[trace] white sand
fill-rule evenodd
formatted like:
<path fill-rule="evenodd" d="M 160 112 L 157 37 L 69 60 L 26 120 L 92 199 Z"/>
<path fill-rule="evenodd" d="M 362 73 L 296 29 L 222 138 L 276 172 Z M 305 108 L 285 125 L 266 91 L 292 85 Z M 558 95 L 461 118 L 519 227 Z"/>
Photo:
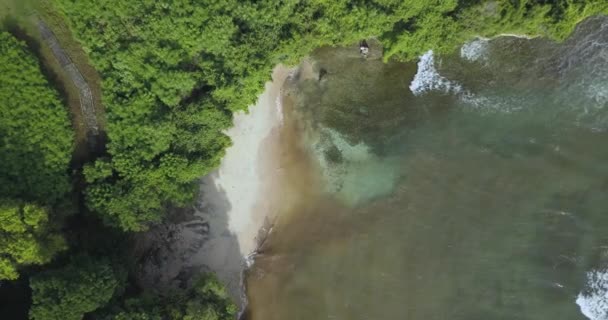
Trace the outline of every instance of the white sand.
<path fill-rule="evenodd" d="M 277 210 L 274 206 L 274 194 L 267 194 L 275 188 L 277 175 L 281 174 L 278 158 L 270 144 L 277 143 L 277 137 L 282 119 L 280 100 L 280 90 L 290 70 L 279 65 L 273 72 L 273 82 L 266 83 L 266 90 L 259 98 L 257 104 L 249 108 L 249 113 L 237 113 L 234 117 L 234 127 L 226 132 L 231 138 L 234 144 L 227 150 L 218 170 L 201 180 L 201 197 L 196 215 L 209 223 L 208 238 L 199 250 L 191 255 L 188 266 L 204 266 L 215 272 L 221 280 L 226 283 L 231 294 L 236 298 L 240 298 L 241 274 L 246 262 L 246 258 L 256 250 L 258 243 L 257 237 L 261 230 L 275 219 Z"/>
<path fill-rule="evenodd" d="M 258 248 L 258 234 L 265 235 L 264 229 L 271 225 L 279 212 L 279 205 L 285 197 L 285 192 L 281 192 L 281 183 L 285 176 L 285 171 L 281 169 L 282 149 L 280 144 L 282 123 L 281 88 L 291 70 L 280 65 L 273 71 L 273 82 L 266 83 L 266 89 L 255 106 L 251 106 L 248 113 L 242 112 L 234 115 L 234 126 L 225 133 L 231 137 L 233 144 L 227 151 L 218 170 L 201 179 L 200 194 L 196 204 L 191 210 L 185 209 L 181 217 L 175 216 L 173 222 L 167 222 L 139 235 L 139 245 L 135 254 L 143 258 L 138 275 L 138 282 L 143 288 L 168 293 L 190 281 L 201 271 L 211 271 L 216 273 L 238 305 L 242 307 L 246 301 L 243 290 L 243 271 L 247 266 L 249 256 Z"/>

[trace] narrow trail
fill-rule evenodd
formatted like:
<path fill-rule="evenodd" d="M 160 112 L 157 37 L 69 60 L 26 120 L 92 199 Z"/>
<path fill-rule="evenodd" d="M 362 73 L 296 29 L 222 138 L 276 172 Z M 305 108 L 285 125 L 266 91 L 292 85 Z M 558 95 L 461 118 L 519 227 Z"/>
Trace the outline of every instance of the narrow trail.
<path fill-rule="evenodd" d="M 94 149 L 99 136 L 99 125 L 95 109 L 94 101 L 91 89 L 89 85 L 77 67 L 70 58 L 69 56 L 61 46 L 57 38 L 50 28 L 43 20 L 36 16 L 34 21 L 40 32 L 44 43 L 50 48 L 54 56 L 59 63 L 62 69 L 70 79 L 78 90 L 80 103 L 80 107 L 87 133 L 88 141 L 92 149 Z"/>

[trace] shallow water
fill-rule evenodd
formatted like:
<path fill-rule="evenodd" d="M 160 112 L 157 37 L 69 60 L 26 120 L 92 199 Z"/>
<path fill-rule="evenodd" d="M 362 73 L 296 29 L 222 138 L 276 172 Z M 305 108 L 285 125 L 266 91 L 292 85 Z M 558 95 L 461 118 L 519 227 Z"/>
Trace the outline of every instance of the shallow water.
<path fill-rule="evenodd" d="M 286 86 L 286 104 L 293 108 L 286 116 L 296 119 L 302 149 L 310 158 L 310 170 L 292 170 L 293 182 L 302 193 L 296 205 L 277 222 L 248 276 L 249 318 L 254 320 L 297 319 L 307 320 L 330 319 L 492 320 L 497 319 L 608 319 L 608 148 L 608 19 L 598 18 L 585 21 L 565 43 L 558 44 L 542 39 L 499 38 L 492 40 L 479 39 L 464 45 L 461 51 L 449 56 L 437 56 L 429 51 L 418 63 L 402 64 L 360 59 L 346 48 L 320 49 L 312 55 L 317 71 L 323 69 L 321 80 L 295 77 Z"/>

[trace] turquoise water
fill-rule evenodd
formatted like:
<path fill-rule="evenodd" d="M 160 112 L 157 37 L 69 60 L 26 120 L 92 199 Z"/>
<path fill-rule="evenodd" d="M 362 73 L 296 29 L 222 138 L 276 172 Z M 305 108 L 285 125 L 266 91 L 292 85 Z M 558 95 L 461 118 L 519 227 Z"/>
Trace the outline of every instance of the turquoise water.
<path fill-rule="evenodd" d="M 325 70 L 322 80 L 294 78 L 288 85 L 296 119 L 303 132 L 301 139 L 319 178 L 318 186 L 305 186 L 319 192 L 302 192 L 305 197 L 289 215 L 278 223 L 248 276 L 250 319 L 409 319 L 413 320 L 576 319 L 608 320 L 608 187 L 608 19 L 598 18 L 585 21 L 565 43 L 558 44 L 542 39 L 499 38 L 474 40 L 452 55 L 439 57 L 428 51 L 417 63 L 403 64 L 361 59 L 347 49 L 323 48 L 312 54 L 316 70 Z"/>

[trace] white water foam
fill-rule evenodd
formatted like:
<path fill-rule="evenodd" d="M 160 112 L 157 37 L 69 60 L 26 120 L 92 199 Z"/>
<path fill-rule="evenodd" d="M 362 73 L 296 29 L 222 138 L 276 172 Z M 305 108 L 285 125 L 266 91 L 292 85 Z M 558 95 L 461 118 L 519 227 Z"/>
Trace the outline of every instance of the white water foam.
<path fill-rule="evenodd" d="M 586 289 L 578 295 L 576 302 L 579 306 L 582 314 L 584 314 L 589 320 L 608 320 L 608 270 L 599 271 L 595 270 L 587 273 L 587 278 Z"/>
<path fill-rule="evenodd" d="M 511 113 L 522 109 L 521 104 L 514 101 L 508 101 L 514 103 L 508 103 L 505 101 L 484 96 L 473 93 L 465 89 L 458 83 L 448 79 L 440 74 L 435 67 L 434 55 L 432 49 L 420 57 L 418 64 L 418 70 L 413 80 L 410 85 L 410 90 L 416 95 L 421 95 L 429 91 L 436 90 L 457 95 L 461 102 L 478 111 Z M 484 54 L 481 45 L 476 45 L 465 49 L 460 53 L 468 59 L 482 59 Z M 477 41 L 487 44 L 487 39 L 480 39 Z"/>
<path fill-rule="evenodd" d="M 456 93 L 462 92 L 462 87 L 457 83 L 450 80 L 440 75 L 435 66 L 435 61 L 433 51 L 430 50 L 421 56 L 418 65 L 418 69 L 416 74 L 409 87 L 414 95 L 420 95 L 432 90 L 438 90 L 447 93 L 451 92 Z"/>
<path fill-rule="evenodd" d="M 488 39 L 478 38 L 474 40 L 464 44 L 461 48 L 460 53 L 461 58 L 472 62 L 483 61 L 487 60 L 488 44 Z"/>

